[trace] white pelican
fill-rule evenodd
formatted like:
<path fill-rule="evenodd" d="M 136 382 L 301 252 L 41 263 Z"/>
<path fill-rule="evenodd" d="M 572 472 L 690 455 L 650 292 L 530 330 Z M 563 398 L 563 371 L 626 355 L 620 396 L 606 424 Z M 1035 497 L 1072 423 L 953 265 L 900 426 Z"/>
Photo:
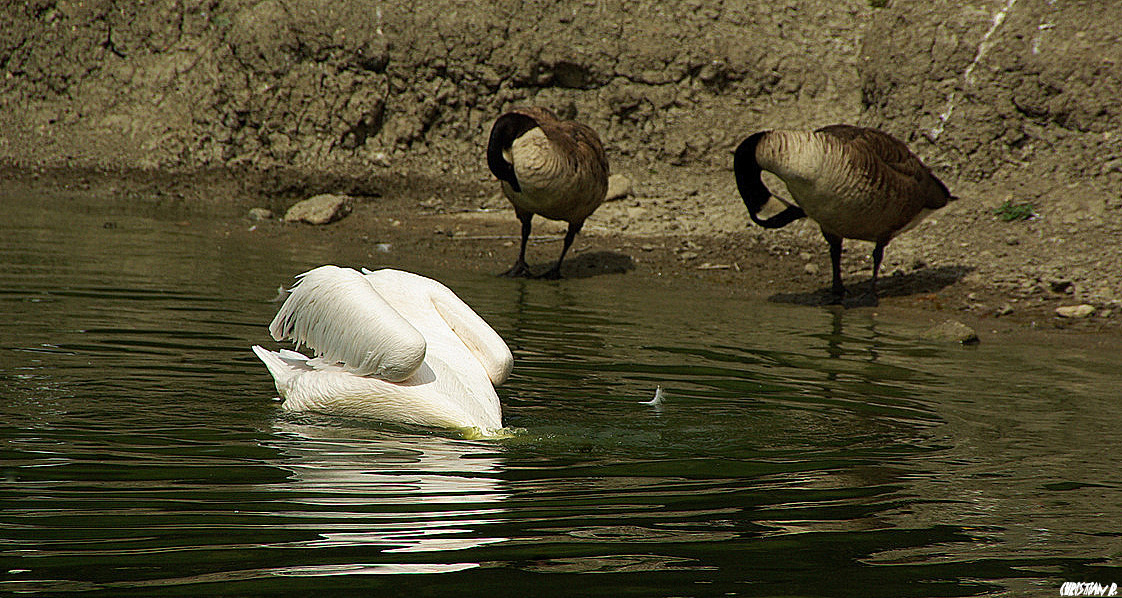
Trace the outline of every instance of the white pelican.
<path fill-rule="evenodd" d="M 487 160 L 490 171 L 500 180 L 504 194 L 514 206 L 516 215 L 521 223 L 521 245 L 519 255 L 513 267 L 502 275 L 514 277 L 530 277 L 531 273 L 525 261 L 525 253 L 533 216 L 537 214 L 549 219 L 569 222 L 560 257 L 554 266 L 539 277 L 560 279 L 562 261 L 585 221 L 605 200 L 608 187 L 609 167 L 601 141 L 593 129 L 579 122 L 559 120 L 550 110 L 538 107 L 515 108 L 500 116 L 492 126 L 487 149 Z"/>
<path fill-rule="evenodd" d="M 270 351 L 256 345 L 252 348 L 273 376 L 285 410 L 368 417 L 384 421 L 448 428 L 474 428 L 484 435 L 492 435 L 502 428 L 500 402 L 493 386 L 506 380 L 513 366 L 513 356 L 504 341 L 480 316 L 443 284 L 416 274 L 390 269 L 358 272 L 352 269 L 326 265 L 302 274 L 269 327 L 272 337 L 278 341 L 289 339 L 315 350 L 314 359 L 292 350 Z"/>
<path fill-rule="evenodd" d="M 879 130 L 841 124 L 824 127 L 812 132 L 774 130 L 756 133 L 744 140 L 735 151 L 734 170 L 739 191 L 754 222 L 766 228 L 779 228 L 799 218 L 808 217 L 816 221 L 830 247 L 832 270 L 832 292 L 838 302 L 844 294 L 840 266 L 843 237 L 874 242 L 871 296 L 875 304 L 877 277 L 885 246 L 897 234 L 912 227 L 931 211 L 945 206 L 953 197 L 947 188 L 903 142 Z M 783 179 L 796 204 L 767 219 L 759 219 L 758 213 L 772 195 L 760 178 L 764 169 Z"/>

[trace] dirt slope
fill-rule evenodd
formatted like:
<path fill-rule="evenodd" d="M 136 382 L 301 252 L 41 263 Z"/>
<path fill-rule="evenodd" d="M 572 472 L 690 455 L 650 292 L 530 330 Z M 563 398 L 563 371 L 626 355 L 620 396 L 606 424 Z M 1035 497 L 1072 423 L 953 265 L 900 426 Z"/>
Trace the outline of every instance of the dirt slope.
<path fill-rule="evenodd" d="M 503 108 L 522 103 L 542 104 L 595 126 L 605 140 L 614 169 L 635 181 L 632 197 L 605 206 L 587 223 L 586 234 L 633 247 L 656 235 L 669 260 L 687 270 L 734 261 L 738 254 L 782 264 L 813 289 L 825 284 L 828 268 L 819 234 L 809 222 L 776 232 L 751 227 L 731 181 L 731 150 L 746 135 L 758 129 L 850 122 L 881 127 L 906 140 L 962 199 L 888 247 L 886 275 L 918 282 L 896 289 L 905 298 L 933 288 L 955 307 L 979 314 L 1047 314 L 1056 305 L 1086 302 L 1098 308 L 1094 321 L 1110 326 L 1122 302 L 1122 47 L 1117 28 L 1122 8 L 1118 3 L 991 0 L 962 3 L 837 1 L 693 2 L 339 2 L 332 0 L 163 0 L 140 4 L 98 0 L 33 0 L 0 6 L 0 161 L 17 174 L 47 167 L 106 170 L 148 186 L 155 170 L 180 194 L 216 197 L 175 175 L 205 171 L 209 182 L 238 192 L 217 199 L 287 202 L 320 190 L 383 195 L 385 201 L 421 196 L 419 210 L 505 207 L 496 198 L 480 154 L 490 123 Z M 992 214 L 1005 201 L 1032 206 L 1036 219 L 1004 223 Z M 856 243 L 846 255 L 847 276 L 867 277 L 867 247 Z"/>

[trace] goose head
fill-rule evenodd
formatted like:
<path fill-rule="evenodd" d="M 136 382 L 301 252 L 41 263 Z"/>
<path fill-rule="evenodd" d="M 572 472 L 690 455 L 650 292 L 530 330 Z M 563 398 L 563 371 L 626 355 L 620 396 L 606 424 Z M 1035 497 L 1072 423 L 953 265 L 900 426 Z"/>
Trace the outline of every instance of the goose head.
<path fill-rule="evenodd" d="M 734 172 L 739 192 L 747 208 L 752 221 L 765 228 L 780 228 L 793 221 L 805 217 L 805 212 L 799 207 L 788 205 L 782 212 L 766 219 L 759 218 L 759 213 L 773 195 L 762 180 L 762 168 L 758 161 L 757 150 L 760 143 L 771 131 L 761 131 L 750 136 L 740 143 L 734 154 Z"/>
<path fill-rule="evenodd" d="M 772 195 L 762 179 L 762 169 L 757 159 L 756 150 L 759 142 L 769 131 L 761 131 L 750 136 L 740 143 L 734 154 L 734 171 L 739 192 L 747 208 L 752 219 L 758 223 L 757 216 Z"/>
<path fill-rule="evenodd" d="M 514 141 L 527 132 L 539 126 L 538 119 L 527 110 L 514 110 L 504 114 L 497 119 L 491 130 L 487 150 L 487 161 L 489 169 L 501 181 L 507 182 L 515 192 L 521 192 L 521 187 L 517 179 L 513 165 L 508 158 L 509 153 Z M 553 116 L 543 109 L 538 109 L 547 116 Z"/>

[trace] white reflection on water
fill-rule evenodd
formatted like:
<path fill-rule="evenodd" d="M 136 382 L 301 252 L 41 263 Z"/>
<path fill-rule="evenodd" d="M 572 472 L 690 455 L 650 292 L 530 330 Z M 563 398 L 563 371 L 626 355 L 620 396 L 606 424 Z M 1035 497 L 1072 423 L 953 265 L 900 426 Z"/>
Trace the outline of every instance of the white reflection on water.
<path fill-rule="evenodd" d="M 360 564 L 305 566 L 297 566 L 273 569 L 267 572 L 281 576 L 301 576 L 310 577 L 340 575 L 377 575 L 400 574 L 437 573 L 450 573 L 479 567 L 478 563 L 397 563 L 393 564 Z"/>
<path fill-rule="evenodd" d="M 308 506 L 308 510 L 276 512 L 290 520 L 284 528 L 315 531 L 319 538 L 271 546 L 314 548 L 357 546 L 380 547 L 382 553 L 434 552 L 469 549 L 508 540 L 502 537 L 489 537 L 484 531 L 505 510 L 496 505 L 509 497 L 496 474 L 502 466 L 494 445 L 427 435 L 396 434 L 365 429 L 307 425 L 281 421 L 276 424 L 277 439 L 268 444 L 282 453 L 275 465 L 293 472 L 288 483 L 268 487 L 290 495 L 284 501 Z M 459 563 L 428 564 L 422 565 L 460 569 L 471 564 Z M 388 573 L 407 564 L 395 563 L 390 567 L 376 566 L 376 573 Z M 375 565 L 356 565 L 366 570 Z M 287 574 L 309 574 L 292 571 Z"/>
<path fill-rule="evenodd" d="M 38 592 L 73 592 L 119 588 L 135 589 L 146 588 L 161 588 L 207 584 L 227 584 L 237 582 L 249 582 L 271 576 L 286 577 L 313 577 L 439 573 L 451 573 L 479 567 L 477 563 L 396 563 L 390 564 L 356 563 L 340 565 L 325 564 L 237 570 L 173 578 L 104 583 L 101 588 L 97 584 L 76 582 L 36 581 L 18 585 L 14 584 L 8 585 L 13 591 L 31 594 Z"/>

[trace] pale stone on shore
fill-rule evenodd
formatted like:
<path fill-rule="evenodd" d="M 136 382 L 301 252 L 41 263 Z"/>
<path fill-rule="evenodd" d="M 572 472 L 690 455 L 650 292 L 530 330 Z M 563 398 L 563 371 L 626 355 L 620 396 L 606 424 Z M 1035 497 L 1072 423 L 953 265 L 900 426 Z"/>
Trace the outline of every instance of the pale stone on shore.
<path fill-rule="evenodd" d="M 1058 316 L 1064 318 L 1071 318 L 1075 319 L 1080 318 L 1085 318 L 1091 316 L 1095 311 L 1095 307 L 1088 304 L 1082 304 L 1078 305 L 1057 307 L 1055 311 Z"/>
<path fill-rule="evenodd" d="M 625 198 L 630 195 L 632 187 L 632 182 L 630 178 L 625 175 L 619 174 L 614 174 L 609 177 L 607 194 L 604 201 L 612 201 Z"/>
<path fill-rule="evenodd" d="M 251 220 L 259 221 L 272 219 L 274 216 L 271 210 L 266 208 L 256 207 L 250 210 L 247 217 Z"/>
<path fill-rule="evenodd" d="M 351 201 L 349 197 L 341 195 L 321 194 L 295 204 L 287 211 L 284 218 L 285 222 L 302 222 L 319 225 L 328 224 L 344 217 L 351 212 Z"/>
<path fill-rule="evenodd" d="M 964 323 L 954 320 L 948 320 L 925 331 L 921 336 L 924 339 L 942 342 L 955 342 L 965 344 L 973 344 L 978 343 L 980 339 L 974 329 Z"/>

